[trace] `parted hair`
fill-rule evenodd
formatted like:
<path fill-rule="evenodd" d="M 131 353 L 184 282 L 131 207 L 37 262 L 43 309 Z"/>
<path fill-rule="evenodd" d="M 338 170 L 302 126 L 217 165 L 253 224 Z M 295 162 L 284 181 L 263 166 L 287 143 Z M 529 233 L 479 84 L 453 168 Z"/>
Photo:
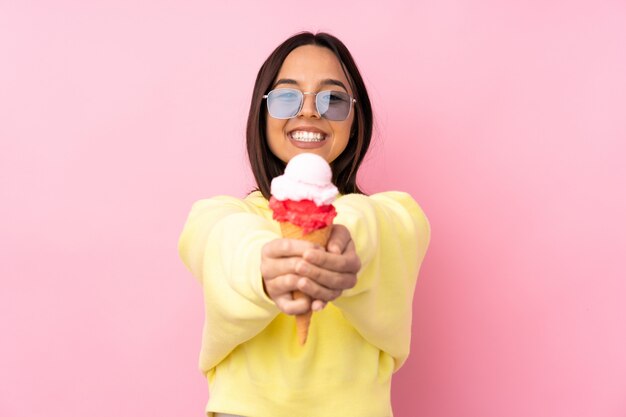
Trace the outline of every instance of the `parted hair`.
<path fill-rule="evenodd" d="M 301 46 L 312 45 L 328 48 L 338 59 L 349 83 L 356 101 L 354 108 L 355 115 L 347 147 L 331 164 L 333 175 L 333 181 L 341 194 L 362 193 L 356 182 L 357 172 L 370 145 L 373 126 L 373 117 L 370 100 L 363 80 L 355 62 L 346 46 L 337 38 L 327 33 L 301 32 L 291 37 L 278 46 L 268 57 L 258 72 L 252 95 L 246 130 L 246 142 L 248 156 L 258 189 L 269 200 L 271 179 L 284 173 L 285 163 L 272 153 L 266 137 L 266 107 L 263 98 L 270 90 L 284 61 L 291 51 Z"/>

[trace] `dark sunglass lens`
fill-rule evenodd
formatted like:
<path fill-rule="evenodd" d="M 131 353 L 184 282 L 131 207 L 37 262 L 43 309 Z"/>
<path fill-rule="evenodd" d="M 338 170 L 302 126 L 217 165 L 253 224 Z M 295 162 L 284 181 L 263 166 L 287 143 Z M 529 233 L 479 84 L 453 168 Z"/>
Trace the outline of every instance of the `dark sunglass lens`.
<path fill-rule="evenodd" d="M 298 90 L 290 89 L 279 89 L 273 90 L 268 94 L 267 102 L 269 114 L 273 117 L 282 119 L 289 118 L 296 116 L 300 108 L 302 98 L 302 94 Z"/>
<path fill-rule="evenodd" d="M 321 116 L 329 120 L 336 121 L 344 121 L 348 116 L 350 111 L 351 99 L 348 94 L 338 91 L 324 91 L 317 94 L 317 108 Z"/>

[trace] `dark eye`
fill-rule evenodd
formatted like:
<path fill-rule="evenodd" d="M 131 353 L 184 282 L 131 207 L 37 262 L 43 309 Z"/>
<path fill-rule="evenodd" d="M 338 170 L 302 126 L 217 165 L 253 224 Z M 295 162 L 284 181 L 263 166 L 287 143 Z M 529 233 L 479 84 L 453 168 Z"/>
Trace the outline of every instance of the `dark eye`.
<path fill-rule="evenodd" d="M 348 95 L 342 92 L 336 91 L 331 91 L 329 97 L 329 101 L 332 103 L 342 102 L 346 102 L 350 100 L 349 99 Z"/>
<path fill-rule="evenodd" d="M 298 101 L 299 99 L 299 94 L 296 92 L 291 90 L 288 90 L 284 91 L 280 91 L 275 94 L 275 98 L 284 101 Z"/>

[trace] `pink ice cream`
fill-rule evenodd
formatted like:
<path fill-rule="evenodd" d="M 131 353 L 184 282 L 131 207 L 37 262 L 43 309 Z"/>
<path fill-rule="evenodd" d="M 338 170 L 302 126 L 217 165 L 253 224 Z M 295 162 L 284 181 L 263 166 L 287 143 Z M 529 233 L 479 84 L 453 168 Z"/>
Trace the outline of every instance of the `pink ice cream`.
<path fill-rule="evenodd" d="M 332 171 L 328 163 L 320 156 L 310 153 L 303 153 L 297 155 L 290 160 L 283 175 L 273 178 L 271 185 L 271 192 L 270 207 L 273 211 L 273 218 L 280 222 L 288 222 L 300 227 L 306 233 L 329 226 L 336 215 L 336 212 L 332 204 L 338 194 L 338 190 L 332 183 Z"/>

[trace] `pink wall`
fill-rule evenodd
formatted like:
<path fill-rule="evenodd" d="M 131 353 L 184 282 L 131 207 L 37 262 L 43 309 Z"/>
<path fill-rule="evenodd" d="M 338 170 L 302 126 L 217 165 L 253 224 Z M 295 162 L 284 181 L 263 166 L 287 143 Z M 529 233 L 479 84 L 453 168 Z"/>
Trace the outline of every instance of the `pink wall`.
<path fill-rule="evenodd" d="M 299 29 L 328 30 L 343 39 L 355 55 L 370 88 L 378 121 L 378 137 L 361 177 L 367 190 L 403 189 L 412 193 L 430 216 L 433 240 L 417 286 L 412 355 L 393 383 L 396 416 L 455 417 L 623 417 L 626 413 L 626 285 L 624 266 L 626 194 L 626 53 L 626 6 L 623 1 L 494 1 L 296 2 L 116 1 L 24 1 L 0 1 L 0 338 L 0 416 L 200 416 L 206 399 L 205 384 L 196 368 L 203 311 L 200 288 L 176 256 L 177 237 L 193 200 L 221 193 L 241 195 L 253 186 L 244 156 L 243 133 L 251 87 L 260 63 L 279 42 Z"/>

